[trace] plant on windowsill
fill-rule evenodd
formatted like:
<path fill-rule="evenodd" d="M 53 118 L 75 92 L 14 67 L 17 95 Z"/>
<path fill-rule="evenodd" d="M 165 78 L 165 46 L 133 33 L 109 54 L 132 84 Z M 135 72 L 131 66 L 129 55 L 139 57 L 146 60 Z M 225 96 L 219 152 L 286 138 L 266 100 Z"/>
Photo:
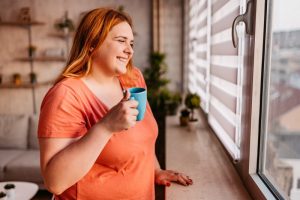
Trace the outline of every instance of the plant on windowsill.
<path fill-rule="evenodd" d="M 149 103 L 155 115 L 156 114 L 161 114 L 165 112 L 165 111 L 166 92 L 163 90 L 167 90 L 166 87 L 169 82 L 169 80 L 164 77 L 164 76 L 167 71 L 167 66 L 165 63 L 165 54 L 158 52 L 152 52 L 150 55 L 150 66 L 144 70 L 144 75 L 147 86 L 147 95 Z"/>
<path fill-rule="evenodd" d="M 189 121 L 190 112 L 187 108 L 183 108 L 185 109 L 182 109 L 180 113 L 181 113 L 180 118 L 180 126 L 187 126 Z"/>
<path fill-rule="evenodd" d="M 144 70 L 144 75 L 147 86 L 147 97 L 150 105 L 154 114 L 160 115 L 163 114 L 163 115 L 168 114 L 172 115 L 177 113 L 177 109 L 181 102 L 181 97 L 179 93 L 170 91 L 167 87 L 167 85 L 170 81 L 165 77 L 167 70 L 167 66 L 165 62 L 165 54 L 158 52 L 152 52 L 150 55 L 150 66 Z"/>
<path fill-rule="evenodd" d="M 185 98 L 185 103 L 186 107 L 190 109 L 191 110 L 191 114 L 189 119 L 188 126 L 190 131 L 195 131 L 197 127 L 198 121 L 199 120 L 195 117 L 195 113 L 194 112 L 196 108 L 197 110 L 200 106 L 201 101 L 200 96 L 195 93 L 188 93 Z"/>
<path fill-rule="evenodd" d="M 182 99 L 180 93 L 178 92 L 172 92 L 167 89 L 168 88 L 163 88 L 161 91 L 161 96 L 164 101 L 166 112 L 167 115 L 176 115 L 177 113 L 178 108 L 181 103 Z"/>

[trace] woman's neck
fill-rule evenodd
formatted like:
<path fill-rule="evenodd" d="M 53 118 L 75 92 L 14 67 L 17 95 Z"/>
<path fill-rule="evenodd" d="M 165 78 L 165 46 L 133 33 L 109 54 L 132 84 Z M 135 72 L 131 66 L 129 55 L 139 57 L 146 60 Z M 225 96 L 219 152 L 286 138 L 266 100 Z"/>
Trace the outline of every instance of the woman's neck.
<path fill-rule="evenodd" d="M 86 79 L 91 80 L 96 83 L 101 85 L 112 84 L 116 81 L 116 77 L 113 75 L 109 75 L 101 70 L 97 68 L 93 68 L 93 69 L 90 74 L 85 77 Z"/>

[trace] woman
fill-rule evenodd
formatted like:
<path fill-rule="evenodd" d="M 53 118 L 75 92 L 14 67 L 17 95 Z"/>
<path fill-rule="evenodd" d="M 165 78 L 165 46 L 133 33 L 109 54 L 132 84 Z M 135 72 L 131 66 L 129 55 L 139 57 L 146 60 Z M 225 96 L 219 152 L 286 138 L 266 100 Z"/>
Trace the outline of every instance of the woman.
<path fill-rule="evenodd" d="M 41 164 L 41 169 L 46 187 L 55 195 L 55 199 L 78 199 L 82 200 L 93 199 L 133 199 L 146 200 L 155 198 L 154 189 L 154 183 L 170 186 L 170 182 L 174 181 L 184 185 L 192 184 L 192 180 L 182 174 L 169 170 L 161 170 L 154 152 L 155 141 L 158 133 L 156 122 L 148 104 L 146 110 L 144 120 L 136 122 L 138 101 L 128 99 L 130 94 L 125 90 L 130 87 L 146 87 L 142 74 L 138 69 L 132 66 L 133 42 L 132 23 L 130 17 L 123 13 L 111 9 L 101 8 L 91 11 L 84 16 L 77 30 L 67 66 L 55 84 L 48 92 L 42 102 L 38 133 L 40 146 Z"/>

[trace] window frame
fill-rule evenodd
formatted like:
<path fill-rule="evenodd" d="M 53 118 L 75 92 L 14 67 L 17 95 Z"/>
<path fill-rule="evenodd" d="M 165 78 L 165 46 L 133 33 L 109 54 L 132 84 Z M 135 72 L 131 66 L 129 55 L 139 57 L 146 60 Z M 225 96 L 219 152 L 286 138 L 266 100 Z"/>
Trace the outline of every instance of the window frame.
<path fill-rule="evenodd" d="M 260 153 L 266 141 L 264 135 L 267 121 L 266 114 L 263 110 L 267 110 L 268 87 L 264 87 L 266 83 L 262 81 L 269 81 L 269 75 L 268 71 L 269 69 L 270 57 L 265 51 L 270 45 L 271 38 L 265 38 L 270 36 L 270 30 L 271 21 L 269 12 L 272 12 L 270 2 L 269 0 L 261 1 L 256 0 L 255 29 L 255 36 L 253 56 L 253 75 L 251 115 L 250 125 L 249 154 L 248 177 L 246 177 L 246 183 L 247 187 L 254 198 L 264 198 L 268 200 L 284 199 L 282 195 L 278 191 L 265 176 L 265 175 L 259 172 L 261 166 L 260 159 Z"/>

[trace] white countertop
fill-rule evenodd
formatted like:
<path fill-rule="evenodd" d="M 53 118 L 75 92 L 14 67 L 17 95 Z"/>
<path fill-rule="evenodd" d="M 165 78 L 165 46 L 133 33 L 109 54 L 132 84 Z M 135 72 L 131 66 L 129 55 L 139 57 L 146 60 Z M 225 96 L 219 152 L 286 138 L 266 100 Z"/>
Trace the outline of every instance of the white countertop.
<path fill-rule="evenodd" d="M 179 116 L 171 116 L 166 118 L 166 169 L 175 170 L 189 175 L 193 180 L 194 184 L 189 186 L 184 186 L 174 183 L 172 183 L 170 187 L 166 187 L 166 200 L 246 200 L 251 199 L 245 189 L 240 179 L 231 162 L 225 153 L 216 136 L 207 129 L 202 121 L 200 120 L 197 132 L 189 132 L 186 127 L 179 127 Z"/>

